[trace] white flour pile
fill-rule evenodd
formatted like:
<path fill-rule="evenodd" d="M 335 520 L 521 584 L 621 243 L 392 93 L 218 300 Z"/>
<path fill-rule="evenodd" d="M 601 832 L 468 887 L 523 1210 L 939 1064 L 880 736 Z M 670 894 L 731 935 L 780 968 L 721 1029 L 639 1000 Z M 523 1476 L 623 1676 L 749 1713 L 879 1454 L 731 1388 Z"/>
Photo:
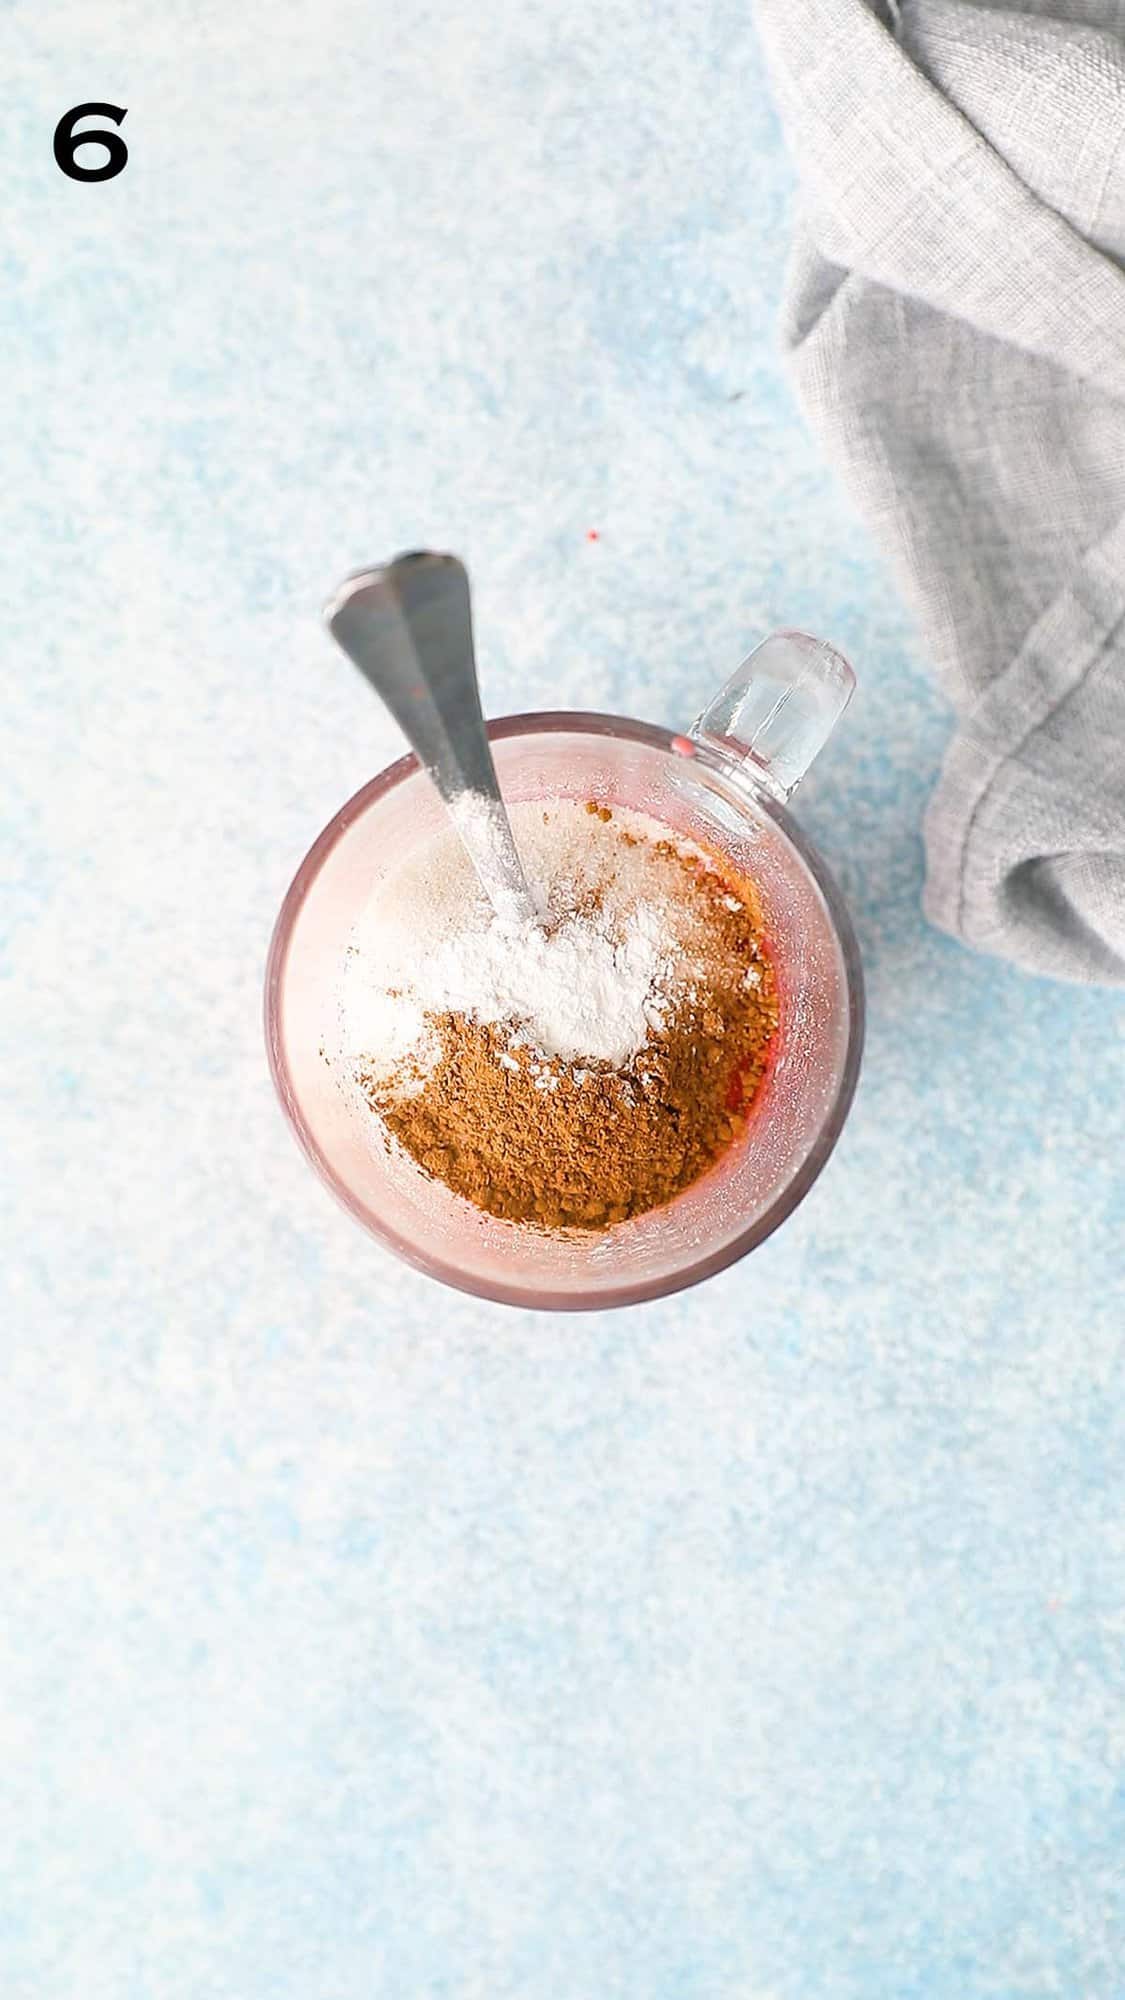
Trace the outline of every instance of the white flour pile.
<path fill-rule="evenodd" d="M 482 1025 L 510 1024 L 512 1045 L 529 1045 L 546 1057 L 624 1065 L 665 1021 L 671 996 L 683 996 L 693 971 L 684 954 L 693 918 L 684 898 L 683 860 L 654 844 L 668 839 L 668 830 L 633 812 L 617 811 L 604 820 L 579 801 L 517 803 L 511 810 L 513 830 L 533 894 L 546 919 L 541 929 L 502 923 L 494 916 L 453 828 L 441 832 L 380 883 L 355 929 L 345 961 L 340 1000 L 344 1051 L 386 1078 L 408 1069 L 420 1082 L 441 1051 L 427 1017 L 459 1013 Z M 686 842 L 677 842 L 678 854 L 701 853 Z"/>

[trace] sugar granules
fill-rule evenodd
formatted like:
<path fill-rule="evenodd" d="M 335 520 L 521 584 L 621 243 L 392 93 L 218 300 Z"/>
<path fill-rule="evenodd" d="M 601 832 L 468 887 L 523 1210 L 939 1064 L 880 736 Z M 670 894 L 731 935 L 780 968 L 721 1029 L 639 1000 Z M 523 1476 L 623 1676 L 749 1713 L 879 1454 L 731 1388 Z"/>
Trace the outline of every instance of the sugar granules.
<path fill-rule="evenodd" d="M 544 922 L 518 930 L 493 915 L 453 834 L 446 832 L 385 879 L 358 925 L 348 957 L 343 1013 L 352 1072 L 384 1128 L 431 1174 L 494 1215 L 549 1228 L 602 1228 L 660 1205 L 691 1184 L 737 1136 L 764 1073 L 778 1013 L 756 898 L 750 884 L 723 875 L 713 856 L 640 815 L 577 801 L 515 805 L 513 829 Z"/>

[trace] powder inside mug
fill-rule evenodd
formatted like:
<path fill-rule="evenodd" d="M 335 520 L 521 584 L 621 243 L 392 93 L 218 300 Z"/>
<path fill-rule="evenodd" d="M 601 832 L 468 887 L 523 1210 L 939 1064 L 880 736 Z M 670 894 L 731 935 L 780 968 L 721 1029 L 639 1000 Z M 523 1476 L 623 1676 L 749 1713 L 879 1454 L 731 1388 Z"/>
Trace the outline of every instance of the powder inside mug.
<path fill-rule="evenodd" d="M 515 805 L 512 825 L 543 925 L 518 929 L 494 915 L 453 832 L 446 830 L 383 881 L 358 925 L 347 956 L 342 1008 L 349 1065 L 374 1113 L 426 1171 L 493 1214 L 546 1227 L 601 1228 L 657 1206 L 690 1185 L 739 1134 L 762 1077 L 778 1014 L 756 897 L 748 882 L 729 880 L 714 856 L 641 815 L 578 801 Z"/>

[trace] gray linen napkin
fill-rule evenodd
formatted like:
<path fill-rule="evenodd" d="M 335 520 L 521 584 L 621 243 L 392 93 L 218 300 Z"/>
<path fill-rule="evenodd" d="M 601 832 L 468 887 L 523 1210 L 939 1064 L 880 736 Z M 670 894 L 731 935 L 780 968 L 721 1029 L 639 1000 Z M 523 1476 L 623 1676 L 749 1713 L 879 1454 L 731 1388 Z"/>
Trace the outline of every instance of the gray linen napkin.
<path fill-rule="evenodd" d="M 970 944 L 1063 979 L 1125 985 L 1125 0 L 1018 0 L 1006 7 L 960 1 L 758 0 L 758 21 L 803 193 L 783 330 L 805 415 L 895 567 L 960 722 L 926 817 L 926 914 Z"/>

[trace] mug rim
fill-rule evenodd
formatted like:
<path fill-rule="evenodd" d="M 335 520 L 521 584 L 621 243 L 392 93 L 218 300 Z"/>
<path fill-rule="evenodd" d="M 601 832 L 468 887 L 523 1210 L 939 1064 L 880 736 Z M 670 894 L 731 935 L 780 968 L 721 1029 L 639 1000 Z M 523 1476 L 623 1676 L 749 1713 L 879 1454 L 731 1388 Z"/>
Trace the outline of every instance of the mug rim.
<path fill-rule="evenodd" d="M 274 1089 L 303 1154 L 337 1201 L 381 1246 L 418 1271 L 458 1291 L 494 1303 L 547 1311 L 598 1311 L 649 1302 L 695 1286 L 741 1260 L 776 1231 L 806 1196 L 834 1151 L 854 1099 L 865 1039 L 865 992 L 858 941 L 844 898 L 829 870 L 790 814 L 763 790 L 755 791 L 754 806 L 773 819 L 805 865 L 824 899 L 841 952 L 848 1009 L 848 1039 L 838 1085 L 817 1136 L 793 1178 L 753 1223 L 725 1244 L 662 1278 L 609 1285 L 597 1294 L 481 1280 L 417 1246 L 390 1227 L 345 1184 L 311 1134 L 292 1086 L 281 1035 L 281 994 L 296 920 L 311 888 L 334 849 L 359 817 L 421 768 L 417 756 L 409 751 L 360 787 L 331 818 L 309 848 L 293 876 L 274 925 L 267 956 L 263 1008 L 267 1057 Z M 515 736 L 565 732 L 622 737 L 677 756 L 677 745 L 691 741 L 690 761 L 727 776 L 726 760 L 702 741 L 639 719 L 586 710 L 541 710 L 503 716 L 485 722 L 489 740 L 500 741 Z"/>

